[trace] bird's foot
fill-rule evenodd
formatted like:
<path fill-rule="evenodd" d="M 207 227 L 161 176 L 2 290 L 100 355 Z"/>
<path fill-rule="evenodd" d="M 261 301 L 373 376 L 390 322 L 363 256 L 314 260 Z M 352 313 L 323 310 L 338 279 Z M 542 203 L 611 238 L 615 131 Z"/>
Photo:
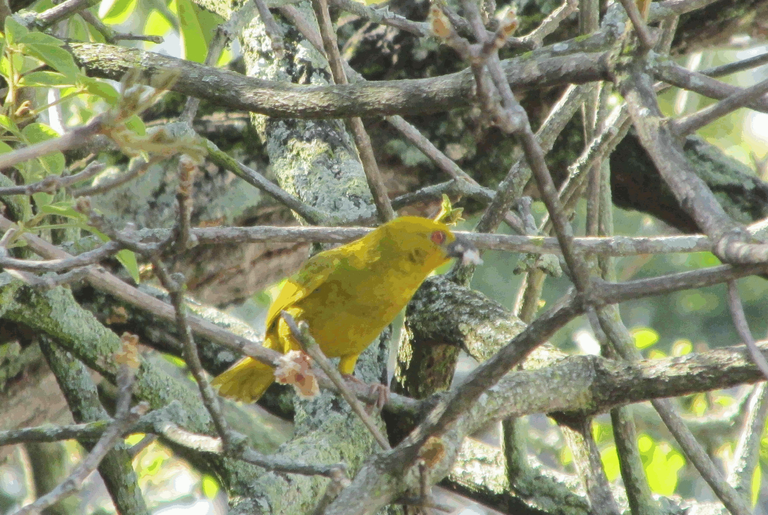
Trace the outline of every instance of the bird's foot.
<path fill-rule="evenodd" d="M 389 401 L 390 389 L 385 385 L 377 383 L 369 384 L 350 374 L 342 374 L 344 379 L 352 383 L 369 388 L 369 396 L 376 399 L 374 403 L 368 405 L 375 413 L 379 413 L 387 402 Z"/>

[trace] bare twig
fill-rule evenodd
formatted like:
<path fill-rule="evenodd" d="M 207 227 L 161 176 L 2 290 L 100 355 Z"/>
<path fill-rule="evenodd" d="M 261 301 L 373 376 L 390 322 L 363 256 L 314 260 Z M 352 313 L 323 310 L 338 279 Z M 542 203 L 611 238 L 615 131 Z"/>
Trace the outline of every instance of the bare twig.
<path fill-rule="evenodd" d="M 422 22 L 414 22 L 403 17 L 386 9 L 378 9 L 353 0 L 332 0 L 333 5 L 338 8 L 375 23 L 391 26 L 410 33 L 420 37 L 425 36 L 429 31 L 426 23 Z"/>
<path fill-rule="evenodd" d="M 414 145 L 441 169 L 456 180 L 453 187 L 458 189 L 458 193 L 474 196 L 485 196 L 485 201 L 493 198 L 492 192 L 482 187 L 455 163 L 442 152 L 415 127 L 400 116 L 391 116 L 384 118 L 404 136 L 406 140 Z M 281 8 L 281 13 L 288 18 L 311 44 L 320 52 L 324 52 L 323 43 L 321 37 L 294 6 L 288 5 Z M 416 195 L 406 194 L 391 201 L 394 210 L 413 202 L 418 202 L 418 191 Z M 504 219 L 510 227 L 518 233 L 522 233 L 522 222 L 512 213 L 507 213 Z M 365 79 L 353 69 L 343 62 L 347 76 L 355 82 L 365 81 Z M 437 194 L 437 200 L 443 191 L 438 192 L 428 187 L 423 190 L 424 195 L 432 195 Z M 368 8 L 352 0 L 344 0 L 349 1 L 362 8 Z M 363 223 L 369 220 L 360 220 L 356 223 Z"/>
<path fill-rule="evenodd" d="M 719 66 L 699 71 L 704 75 L 712 77 L 720 77 L 757 67 L 768 63 L 768 53 L 764 53 L 759 55 L 748 58 Z"/>
<path fill-rule="evenodd" d="M 597 515 L 617 515 L 621 513 L 611 491 L 601 460 L 600 453 L 591 431 L 591 418 L 583 417 L 579 420 L 572 421 L 571 427 L 562 428 L 574 457 L 575 466 L 584 485 L 590 504 L 591 511 Z"/>
<path fill-rule="evenodd" d="M 134 458 L 158 439 L 157 435 L 153 434 L 146 434 L 139 442 L 131 446 L 127 451 L 132 460 Z"/>
<path fill-rule="evenodd" d="M 266 4 L 263 0 L 253 0 L 264 25 L 266 35 L 270 39 L 273 51 L 276 57 L 280 58 L 284 55 L 285 49 L 282 29 L 279 27 Z"/>
<path fill-rule="evenodd" d="M 313 224 L 322 224 L 327 219 L 328 215 L 313 207 L 302 202 L 268 180 L 260 173 L 235 160 L 220 149 L 209 140 L 203 139 L 208 151 L 208 159 L 215 164 L 233 173 L 247 182 L 268 194 L 294 211 Z"/>
<path fill-rule="evenodd" d="M 0 196 L 21 195 L 30 195 L 40 192 L 53 193 L 60 189 L 69 187 L 74 184 L 88 180 L 99 174 L 104 168 L 104 164 L 99 162 L 92 162 L 82 171 L 74 175 L 63 177 L 59 177 L 54 175 L 48 176 L 42 180 L 28 185 L 0 188 Z"/>
<path fill-rule="evenodd" d="M 115 177 L 101 182 L 97 185 L 84 187 L 73 191 L 72 194 L 75 197 L 93 196 L 105 193 L 126 183 L 137 177 L 141 176 L 147 171 L 149 167 L 163 159 L 160 157 L 153 157 L 146 161 L 142 158 L 133 159 L 127 171 Z"/>
<path fill-rule="evenodd" d="M 725 506 L 732 515 L 749 515 L 753 512 L 746 499 L 733 489 L 726 481 L 720 472 L 687 427 L 675 412 L 671 401 L 667 399 L 656 399 L 651 401 L 654 407 L 665 424 L 680 445 L 687 458 L 689 459 Z"/>
<path fill-rule="evenodd" d="M 522 193 L 525 184 L 530 176 L 530 169 L 520 160 L 514 164 L 505 177 L 499 184 L 495 196 L 478 223 L 475 230 L 479 232 L 493 232 L 498 226 L 500 222 L 500 215 L 508 211 L 512 204 Z M 557 136 L 576 112 L 587 89 L 577 86 L 568 89 L 553 108 L 537 133 L 541 146 L 547 151 L 551 149 Z"/>
<path fill-rule="evenodd" d="M 41 157 L 47 154 L 58 151 L 62 152 L 83 146 L 88 143 L 88 141 L 102 130 L 104 121 L 104 116 L 100 115 L 93 118 L 88 124 L 77 128 L 57 138 L 51 139 L 4 154 L 0 156 L 0 170 L 14 166 L 19 163 L 35 158 Z"/>
<path fill-rule="evenodd" d="M 39 498 L 35 502 L 24 507 L 17 511 L 15 515 L 29 515 L 42 513 L 43 510 L 75 492 L 87 477 L 96 469 L 103 458 L 115 445 L 121 437 L 123 433 L 137 421 L 139 417 L 147 412 L 149 408 L 148 404 L 142 402 L 132 409 L 130 409 L 131 390 L 136 370 L 128 371 L 129 367 L 124 365 L 119 375 L 119 392 L 117 407 L 114 421 L 104 433 L 88 455 L 77 465 L 70 475 L 62 483 L 47 494 Z"/>
<path fill-rule="evenodd" d="M 574 0 L 565 0 L 562 5 L 553 11 L 541 22 L 539 26 L 527 35 L 517 38 L 524 44 L 532 44 L 533 48 L 538 48 L 542 46 L 544 38 L 556 31 L 562 22 L 572 13 L 578 8 L 578 2 Z"/>
<path fill-rule="evenodd" d="M 341 474 L 346 476 L 346 466 L 342 463 L 327 465 L 315 465 L 291 460 L 274 455 L 264 455 L 246 446 L 241 452 L 229 454 L 230 457 L 265 468 L 272 471 L 305 475 L 318 475 L 333 478 Z M 193 449 L 201 452 L 224 455 L 222 443 L 220 438 L 190 432 L 171 422 L 165 421 L 159 429 L 161 435 L 171 441 L 186 448 Z"/>
<path fill-rule="evenodd" d="M 332 480 L 328 485 L 323 496 L 313 511 L 313 515 L 323 515 L 326 508 L 350 482 L 345 469 L 338 471 L 330 476 Z"/>
<path fill-rule="evenodd" d="M 655 43 L 655 40 L 644 20 L 645 16 L 639 11 L 636 3 L 632 0 L 620 0 L 620 1 L 632 23 L 641 45 L 642 49 L 647 52 L 648 50 L 652 49 Z M 651 2 L 647 2 L 648 6 Z"/>
<path fill-rule="evenodd" d="M 48 275 L 40 277 L 28 274 L 17 272 L 11 269 L 7 270 L 10 274 L 21 279 L 31 286 L 37 288 L 44 290 L 48 290 L 67 284 L 80 281 L 86 278 L 91 271 L 92 267 L 86 266 L 64 273 L 52 275 Z"/>
<path fill-rule="evenodd" d="M 735 281 L 730 281 L 727 283 L 728 289 L 728 305 L 737 333 L 748 349 L 756 365 L 768 379 L 768 362 L 758 348 L 749 328 Z"/>
<path fill-rule="evenodd" d="M 742 90 L 728 97 L 713 105 L 707 107 L 697 112 L 679 119 L 672 122 L 673 129 L 681 136 L 685 136 L 733 111 L 746 105 L 759 98 L 768 91 L 768 79 L 750 87 Z"/>
<path fill-rule="evenodd" d="M 93 6 L 97 4 L 99 0 L 66 0 L 37 15 L 35 21 L 37 26 L 42 29 L 46 28 L 74 14 Z"/>
<path fill-rule="evenodd" d="M 689 70 L 672 62 L 667 61 L 654 66 L 654 76 L 658 79 L 677 87 L 695 92 L 707 97 L 721 100 L 741 92 L 742 88 L 719 81 L 702 73 Z M 763 96 L 749 102 L 745 106 L 760 112 L 768 112 L 768 96 Z"/>
<path fill-rule="evenodd" d="M 109 43 L 115 43 L 122 40 L 146 41 L 158 44 L 163 43 L 164 39 L 160 36 L 142 35 L 137 35 L 125 33 L 121 33 L 116 31 L 102 22 L 96 15 L 87 10 L 81 10 L 78 14 L 88 23 L 104 36 L 105 40 Z"/>
<path fill-rule="evenodd" d="M 77 268 L 84 267 L 95 264 L 115 254 L 124 247 L 119 243 L 112 241 L 105 244 L 96 249 L 68 259 L 60 259 L 41 261 L 24 260 L 7 257 L 0 254 L 0 267 L 36 273 L 46 273 L 50 272 L 59 273 L 65 272 Z M 9 230 L 6 235 L 12 232 Z"/>
<path fill-rule="evenodd" d="M 218 26 L 209 45 L 204 65 L 210 67 L 215 67 L 225 47 L 242 29 L 253 17 L 253 3 L 247 3 L 239 9 L 231 14 L 229 20 Z M 191 124 L 195 117 L 200 103 L 200 97 L 188 96 L 181 114 L 178 120 Z"/>
<path fill-rule="evenodd" d="M 175 314 L 177 329 L 181 337 L 184 359 L 198 385 L 203 402 L 210 415 L 216 429 L 221 438 L 224 445 L 224 453 L 229 453 L 232 449 L 232 441 L 235 436 L 229 428 L 223 414 L 216 394 L 207 379 L 200 360 L 197 348 L 187 317 L 183 294 L 183 277 L 171 277 L 164 266 L 157 257 L 152 257 L 152 263 L 155 274 L 169 293 Z"/>
<path fill-rule="evenodd" d="M 328 360 L 310 334 L 307 325 L 302 322 L 299 326 L 291 315 L 284 310 L 281 315 L 288 325 L 293 335 L 306 351 L 337 387 L 339 392 L 358 416 L 384 450 L 390 450 L 391 448 L 388 441 L 380 431 L 374 422 L 357 399 L 349 390 L 344 380 L 339 372 Z"/>
<path fill-rule="evenodd" d="M 373 229 L 362 227 L 281 227 L 259 226 L 257 227 L 223 227 L 193 228 L 190 233 L 201 244 L 247 243 L 267 241 L 291 243 L 346 243 L 362 237 Z M 593 253 L 619 257 L 644 254 L 679 253 L 711 251 L 713 243 L 707 237 L 700 235 L 689 235 L 685 236 L 631 237 L 622 236 L 606 237 L 577 237 L 573 239 L 574 248 L 579 253 Z M 556 238 L 551 237 L 491 234 L 456 231 L 454 233 L 467 239 L 480 249 L 541 254 L 562 254 Z M 148 243 L 164 241 L 172 235 L 169 229 L 139 230 L 142 241 Z"/>
<path fill-rule="evenodd" d="M 768 415 L 768 383 L 763 382 L 752 388 L 744 408 L 747 412 L 728 474 L 727 480 L 741 495 L 747 498 L 751 498 L 753 476 L 759 459 L 762 437 Z"/>
<path fill-rule="evenodd" d="M 659 122 L 664 118 L 657 104 L 656 96 L 642 60 L 636 60 L 619 81 L 621 92 L 625 98 L 640 140 L 664 180 L 685 212 L 693 219 L 699 228 L 715 242 L 714 253 L 726 262 L 743 263 L 760 263 L 768 260 L 768 243 L 752 243 L 749 234 L 726 213 L 708 186 L 695 172 L 682 151 L 669 127 Z"/>
<path fill-rule="evenodd" d="M 176 236 L 174 246 L 177 252 L 182 252 L 197 244 L 190 236 L 191 225 L 192 203 L 192 191 L 194 175 L 197 171 L 197 166 L 191 159 L 186 156 L 182 156 L 179 160 L 178 167 L 179 184 L 176 197 L 178 205 L 178 217 L 177 226 L 173 229 Z"/>
<path fill-rule="evenodd" d="M 392 207 L 382 178 L 380 174 L 369 136 L 360 117 L 350 117 L 349 122 L 371 193 L 381 222 L 386 222 L 395 218 L 395 213 Z M 320 32 L 325 52 L 335 83 L 343 85 L 348 83 L 331 18 L 329 13 L 327 0 L 313 0 L 312 4 L 320 27 Z"/>

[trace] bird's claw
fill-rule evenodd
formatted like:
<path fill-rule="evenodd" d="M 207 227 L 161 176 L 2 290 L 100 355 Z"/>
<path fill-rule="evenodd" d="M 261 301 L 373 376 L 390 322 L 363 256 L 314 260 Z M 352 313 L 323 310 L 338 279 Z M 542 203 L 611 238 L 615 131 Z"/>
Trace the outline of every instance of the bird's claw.
<path fill-rule="evenodd" d="M 367 405 L 372 408 L 375 413 L 379 413 L 383 408 L 385 404 L 389 401 L 390 394 L 390 390 L 387 386 L 378 383 L 370 384 L 365 382 L 353 375 L 342 374 L 344 379 L 352 383 L 369 388 L 369 397 L 376 397 L 376 402 Z"/>

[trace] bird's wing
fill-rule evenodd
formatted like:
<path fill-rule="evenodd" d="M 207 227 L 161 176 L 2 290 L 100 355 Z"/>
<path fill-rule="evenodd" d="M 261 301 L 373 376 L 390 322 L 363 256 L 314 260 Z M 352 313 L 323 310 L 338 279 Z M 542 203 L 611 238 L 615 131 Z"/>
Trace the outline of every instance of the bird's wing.
<path fill-rule="evenodd" d="M 288 308 L 297 302 L 305 298 L 323 284 L 338 265 L 338 257 L 333 250 L 320 253 L 313 257 L 302 267 L 300 271 L 289 279 L 282 288 L 277 298 L 270 307 L 266 319 L 266 329 L 268 330 L 277 319 L 282 311 Z"/>

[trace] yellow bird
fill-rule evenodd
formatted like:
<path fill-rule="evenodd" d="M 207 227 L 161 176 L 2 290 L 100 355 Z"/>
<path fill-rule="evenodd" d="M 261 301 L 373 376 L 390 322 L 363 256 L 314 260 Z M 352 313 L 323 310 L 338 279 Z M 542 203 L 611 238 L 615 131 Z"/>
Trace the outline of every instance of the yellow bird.
<path fill-rule="evenodd" d="M 266 320 L 265 347 L 282 353 L 302 349 L 280 314 L 284 309 L 298 321 L 308 323 L 310 333 L 326 356 L 341 359 L 337 369 L 344 375 L 352 375 L 359 354 L 368 347 L 407 304 L 421 284 L 432 271 L 453 257 L 461 257 L 464 262 L 480 263 L 479 255 L 474 246 L 462 238 L 457 238 L 446 225 L 426 218 L 402 217 L 384 224 L 358 240 L 317 254 L 308 261 L 297 274 L 287 281 L 274 303 L 270 306 Z M 245 402 L 257 401 L 274 380 L 273 368 L 247 356 L 212 381 L 221 395 Z"/>

